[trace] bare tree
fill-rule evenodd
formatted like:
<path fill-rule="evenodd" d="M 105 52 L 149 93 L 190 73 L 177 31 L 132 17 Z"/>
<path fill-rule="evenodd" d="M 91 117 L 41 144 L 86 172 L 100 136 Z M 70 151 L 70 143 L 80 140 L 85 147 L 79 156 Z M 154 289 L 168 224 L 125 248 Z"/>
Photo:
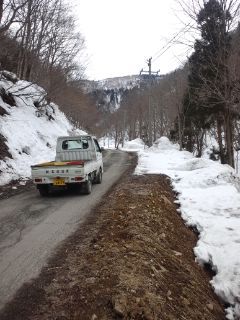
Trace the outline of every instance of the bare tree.
<path fill-rule="evenodd" d="M 1 34 L 9 30 L 12 25 L 19 22 L 19 11 L 26 5 L 28 0 L 11 0 L 3 1 L 5 0 L 0 0 L 0 34 Z"/>

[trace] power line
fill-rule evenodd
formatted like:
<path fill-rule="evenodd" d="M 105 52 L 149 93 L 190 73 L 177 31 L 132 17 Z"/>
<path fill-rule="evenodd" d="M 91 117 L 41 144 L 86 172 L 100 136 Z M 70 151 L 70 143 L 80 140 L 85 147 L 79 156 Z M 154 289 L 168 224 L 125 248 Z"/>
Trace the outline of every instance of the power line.
<path fill-rule="evenodd" d="M 189 24 L 191 23 L 188 23 L 188 24 L 172 37 L 162 48 L 155 53 L 156 56 L 157 54 L 157 56 L 153 58 L 153 62 L 154 62 L 160 57 L 169 49 L 170 49 L 173 41 L 180 36 L 180 34 L 184 32 L 184 33 L 190 29 L 193 26 Z M 188 30 L 187 29 L 188 27 Z"/>
<path fill-rule="evenodd" d="M 152 144 L 153 137 L 152 132 L 152 116 L 153 100 L 151 87 L 155 80 L 161 77 L 160 76 L 159 74 L 160 70 L 156 72 L 152 71 L 152 62 L 156 61 L 158 58 L 162 56 L 165 52 L 171 48 L 173 41 L 179 37 L 183 32 L 187 32 L 191 27 L 189 22 L 189 24 L 185 26 L 170 39 L 155 55 L 154 60 L 152 57 L 147 60 L 148 70 L 149 71 L 144 71 L 143 68 L 140 72 L 140 76 L 144 79 L 148 81 L 145 83 L 147 83 L 149 87 L 148 98 L 148 125 L 145 129 L 145 133 L 143 133 L 142 137 L 149 146 Z"/>
<path fill-rule="evenodd" d="M 175 34 L 174 35 L 170 40 L 168 40 L 166 44 L 159 50 L 153 55 L 154 59 L 155 59 L 156 54 L 157 55 L 163 50 L 171 43 L 176 39 L 174 38 L 177 38 L 181 33 L 185 31 L 185 29 L 187 29 L 190 24 L 190 23 L 185 26 L 179 31 Z"/>
<path fill-rule="evenodd" d="M 152 72 L 151 67 L 152 63 L 156 61 L 167 51 L 171 48 L 173 41 L 179 37 L 183 32 L 185 33 L 194 25 L 192 25 L 189 23 L 185 26 L 170 39 L 167 43 L 150 58 L 147 60 L 148 68 L 149 66 L 149 71 L 144 71 L 143 68 L 140 72 L 140 75 L 148 75 L 151 79 L 152 75 L 154 77 L 159 76 L 159 74 L 160 70 L 156 72 Z"/>

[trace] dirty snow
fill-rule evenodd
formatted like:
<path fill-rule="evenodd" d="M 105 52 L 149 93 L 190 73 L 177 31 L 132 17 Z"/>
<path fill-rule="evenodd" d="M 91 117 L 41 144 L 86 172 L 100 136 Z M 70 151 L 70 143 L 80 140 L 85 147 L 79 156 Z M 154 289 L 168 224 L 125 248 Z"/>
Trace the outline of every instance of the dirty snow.
<path fill-rule="evenodd" d="M 15 106 L 11 106 L 3 101 L 0 94 L 0 106 L 7 111 L 8 115 L 0 116 L 0 134 L 6 138 L 6 144 L 13 159 L 7 158 L 0 160 L 0 185 L 4 185 L 12 180 L 19 179 L 26 179 L 30 177 L 30 166 L 36 163 L 53 160 L 55 156 L 55 149 L 57 136 L 66 135 L 80 134 L 85 132 L 74 128 L 63 113 L 59 109 L 57 105 L 53 103 L 48 104 L 44 98 L 46 93 L 42 88 L 34 84 L 24 81 L 18 80 L 15 84 L 4 76 L 4 74 L 0 74 L 0 91 L 3 87 L 8 94 L 12 94 L 16 104 Z M 35 106 L 37 101 L 38 107 Z M 14 75 L 8 74 L 10 77 Z"/>
<path fill-rule="evenodd" d="M 139 159 L 135 174 L 157 174 L 159 173 L 168 175 L 172 180 L 173 187 L 178 194 L 178 202 L 180 205 L 180 212 L 187 225 L 196 227 L 199 233 L 199 239 L 194 251 L 197 261 L 201 264 L 210 264 L 216 273 L 211 282 L 217 295 L 230 305 L 226 310 L 227 319 L 240 319 L 240 191 L 240 178 L 235 174 L 233 169 L 227 165 L 223 165 L 208 159 L 200 158 L 194 158 L 191 153 L 184 151 L 180 151 L 178 146 L 171 143 L 166 137 L 162 137 L 149 149 L 143 150 L 141 142 L 139 145 Z M 132 145 L 136 146 L 136 141 L 132 141 Z"/>

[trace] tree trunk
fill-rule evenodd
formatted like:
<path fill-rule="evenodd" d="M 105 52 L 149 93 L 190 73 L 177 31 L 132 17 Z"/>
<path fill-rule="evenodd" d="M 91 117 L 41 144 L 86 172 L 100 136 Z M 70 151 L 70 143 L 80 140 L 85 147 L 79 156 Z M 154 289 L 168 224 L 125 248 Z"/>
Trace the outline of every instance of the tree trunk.
<path fill-rule="evenodd" d="M 30 63 L 28 63 L 26 67 L 26 69 L 25 80 L 30 81 L 31 80 L 32 68 L 32 64 Z"/>
<path fill-rule="evenodd" d="M 153 115 L 153 141 L 156 141 L 156 108 L 154 108 Z"/>
<path fill-rule="evenodd" d="M 183 131 L 181 117 L 179 113 L 177 117 L 178 121 L 177 119 L 178 123 L 178 132 L 179 140 L 178 138 L 179 142 L 180 150 L 181 152 L 183 148 Z"/>
<path fill-rule="evenodd" d="M 233 135 L 232 128 L 233 126 L 231 113 L 228 107 L 227 107 L 225 112 L 225 116 L 224 120 L 225 124 L 225 134 L 226 144 L 227 158 L 227 162 L 230 166 L 234 168 L 234 159 L 233 140 Z"/>
<path fill-rule="evenodd" d="M 0 25 L 2 21 L 3 11 L 4 0 L 0 0 Z"/>
<path fill-rule="evenodd" d="M 202 156 L 203 146 L 203 142 L 205 131 L 203 130 L 197 138 L 197 153 L 196 157 L 200 158 Z"/>
<path fill-rule="evenodd" d="M 222 164 L 225 164 L 226 163 L 224 150 L 222 138 L 222 124 L 220 118 L 218 118 L 217 121 L 217 136 L 219 148 L 220 156 L 220 160 Z"/>
<path fill-rule="evenodd" d="M 188 128 L 188 131 L 186 145 L 186 150 L 192 153 L 193 151 L 193 145 L 194 145 L 193 141 L 192 124 L 190 124 Z"/>

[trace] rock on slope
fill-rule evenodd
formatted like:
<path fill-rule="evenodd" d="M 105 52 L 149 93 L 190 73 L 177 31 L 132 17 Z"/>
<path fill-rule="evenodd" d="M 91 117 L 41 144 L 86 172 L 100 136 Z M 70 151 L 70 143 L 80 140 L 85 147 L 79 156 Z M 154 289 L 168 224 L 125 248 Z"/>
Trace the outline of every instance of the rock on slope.
<path fill-rule="evenodd" d="M 106 79 L 97 81 L 84 80 L 82 84 L 86 91 L 93 99 L 96 103 L 97 108 L 101 111 L 113 113 L 119 109 L 123 98 L 129 91 L 136 87 L 139 87 L 141 79 L 139 75 L 130 75 L 132 76 L 127 76 L 111 78 Z"/>

